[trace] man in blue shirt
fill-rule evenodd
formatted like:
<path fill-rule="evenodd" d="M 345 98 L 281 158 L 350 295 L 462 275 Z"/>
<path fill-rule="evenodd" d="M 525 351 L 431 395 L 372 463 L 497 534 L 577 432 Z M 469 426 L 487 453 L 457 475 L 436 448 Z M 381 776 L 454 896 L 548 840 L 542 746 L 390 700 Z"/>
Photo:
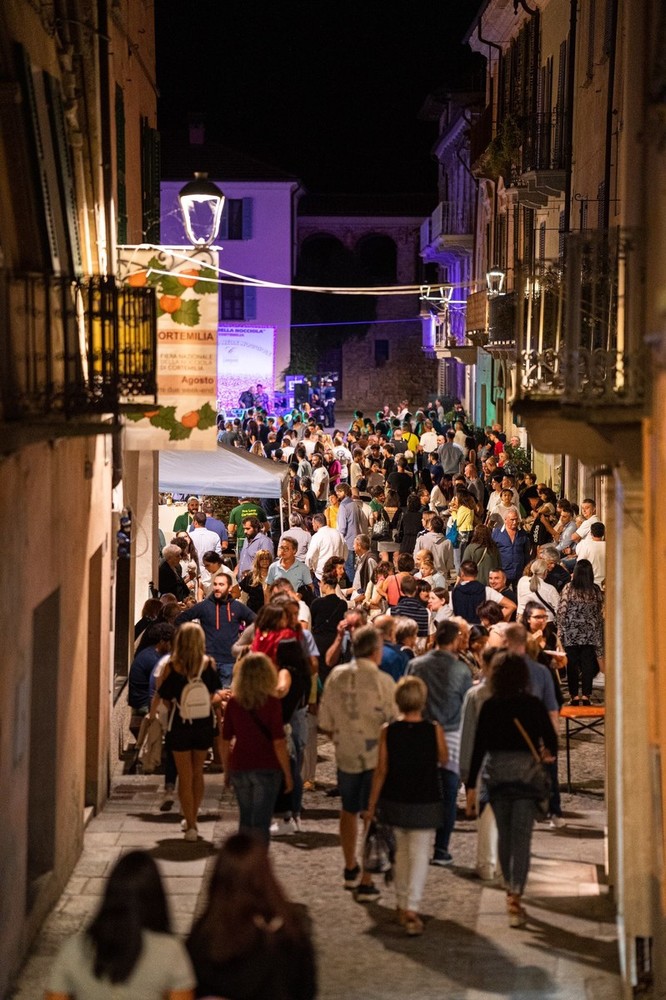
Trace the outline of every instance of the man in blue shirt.
<path fill-rule="evenodd" d="M 146 715 L 150 707 L 151 696 L 150 691 L 150 680 L 153 669 L 161 657 L 170 651 L 175 630 L 173 626 L 164 622 L 148 625 L 145 638 L 147 645 L 134 658 L 130 667 L 128 685 L 128 703 L 135 712 L 142 715 Z"/>

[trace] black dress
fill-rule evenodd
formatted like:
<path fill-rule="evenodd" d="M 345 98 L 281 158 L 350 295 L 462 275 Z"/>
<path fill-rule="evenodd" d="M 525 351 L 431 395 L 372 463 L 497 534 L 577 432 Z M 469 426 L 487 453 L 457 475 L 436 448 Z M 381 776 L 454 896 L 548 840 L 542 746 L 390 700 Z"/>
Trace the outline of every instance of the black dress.
<path fill-rule="evenodd" d="M 182 721 L 177 705 L 170 711 L 174 714 L 166 738 L 169 748 L 176 752 L 185 752 L 191 750 L 206 750 L 212 747 L 216 731 L 215 717 L 212 711 L 209 717 L 187 721 Z M 172 669 L 157 690 L 161 699 L 177 702 L 188 682 L 188 678 Z M 209 664 L 203 670 L 201 678 L 212 695 L 223 686 L 213 660 L 209 659 Z"/>
<path fill-rule="evenodd" d="M 423 528 L 422 519 L 423 516 L 421 510 L 415 511 L 407 511 L 403 513 L 399 531 L 400 552 L 413 554 L 416 542 L 416 537 Z"/>

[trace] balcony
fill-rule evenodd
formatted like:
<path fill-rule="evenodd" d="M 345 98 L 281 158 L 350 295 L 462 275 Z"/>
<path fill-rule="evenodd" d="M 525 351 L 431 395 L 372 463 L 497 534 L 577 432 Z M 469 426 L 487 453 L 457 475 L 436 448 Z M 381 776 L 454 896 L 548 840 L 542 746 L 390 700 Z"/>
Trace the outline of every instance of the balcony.
<path fill-rule="evenodd" d="M 471 254 L 473 250 L 474 210 L 473 205 L 462 202 L 440 202 L 429 219 L 425 220 L 421 227 L 420 252 L 426 262 L 440 261 L 445 263 L 447 255 L 458 256 Z"/>
<path fill-rule="evenodd" d="M 0 418 L 6 429 L 14 424 L 34 428 L 33 437 L 40 437 L 39 426 L 58 424 L 62 434 L 91 433 L 100 428 L 100 417 L 117 416 L 124 404 L 138 405 L 156 402 L 156 310 L 153 290 L 118 285 L 112 276 L 69 277 L 38 274 L 11 275 L 0 271 L 0 323 L 2 327 L 2 362 L 0 380 Z"/>
<path fill-rule="evenodd" d="M 643 282 L 639 236 L 633 232 L 613 230 L 570 234 L 566 240 L 565 267 L 544 268 L 540 274 L 519 280 L 525 292 L 518 297 L 516 315 L 516 349 L 517 371 L 514 410 L 525 418 L 540 422 L 540 433 L 550 424 L 552 432 L 561 420 L 577 422 L 586 432 L 597 427 L 596 456 L 607 449 L 610 461 L 618 459 L 612 448 L 604 449 L 601 440 L 626 439 L 631 426 L 641 420 L 646 394 L 647 351 L 642 337 Z M 564 431 L 564 438 L 579 434 L 571 424 Z"/>

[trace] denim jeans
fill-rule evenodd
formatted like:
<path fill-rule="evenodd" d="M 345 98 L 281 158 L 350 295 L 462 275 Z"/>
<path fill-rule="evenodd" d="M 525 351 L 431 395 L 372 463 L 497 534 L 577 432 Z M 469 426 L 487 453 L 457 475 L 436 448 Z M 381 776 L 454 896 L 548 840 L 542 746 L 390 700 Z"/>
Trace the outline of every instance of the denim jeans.
<path fill-rule="evenodd" d="M 290 759 L 293 781 L 293 790 L 291 794 L 292 806 L 292 814 L 296 816 L 300 815 L 302 808 L 303 784 L 302 768 L 305 746 L 307 738 L 307 706 L 296 710 L 291 718 L 292 736 L 294 752 Z"/>
<path fill-rule="evenodd" d="M 498 829 L 498 853 L 502 874 L 509 892 L 522 895 L 527 879 L 530 863 L 531 841 L 535 812 L 535 802 L 530 799 L 505 799 L 497 797 L 493 800 L 492 805 Z"/>
<path fill-rule="evenodd" d="M 278 770 L 258 769 L 257 770 L 232 772 L 230 778 L 239 806 L 239 831 L 253 830 L 269 840 L 272 815 L 282 778 L 282 772 Z"/>
<path fill-rule="evenodd" d="M 438 769 L 444 807 L 444 824 L 436 830 L 435 845 L 435 853 L 448 852 L 450 837 L 455 824 L 457 809 L 457 795 L 460 779 L 458 774 L 445 768 L 441 767 Z"/>
<path fill-rule="evenodd" d="M 227 689 L 231 687 L 233 668 L 233 662 L 224 664 L 217 662 L 217 668 L 221 683 L 223 688 Z"/>

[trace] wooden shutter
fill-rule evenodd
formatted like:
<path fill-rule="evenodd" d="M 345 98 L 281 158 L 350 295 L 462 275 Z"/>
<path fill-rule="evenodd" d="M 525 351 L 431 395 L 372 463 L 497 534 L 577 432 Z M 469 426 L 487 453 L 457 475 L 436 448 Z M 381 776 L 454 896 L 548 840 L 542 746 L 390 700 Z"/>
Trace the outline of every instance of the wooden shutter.
<path fill-rule="evenodd" d="M 159 133 L 148 125 L 148 120 L 144 117 L 141 122 L 142 178 L 142 210 L 144 239 L 150 243 L 159 243 L 160 235 L 160 138 Z"/>
<path fill-rule="evenodd" d="M 253 285 L 244 286 L 244 320 L 254 320 L 257 316 L 257 307 L 256 296 L 257 288 Z"/>
<path fill-rule="evenodd" d="M 242 198 L 242 239 L 247 240 L 251 239 L 253 234 L 253 198 Z"/>
<path fill-rule="evenodd" d="M 227 240 L 229 237 L 229 199 L 226 199 L 224 204 L 220 222 L 220 225 L 218 237 L 219 240 Z"/>
<path fill-rule="evenodd" d="M 116 83 L 115 94 L 115 116 L 116 150 L 117 202 L 117 240 L 119 245 L 126 245 L 128 240 L 128 224 L 126 182 L 126 165 L 125 122 L 124 96 L 122 88 Z"/>
<path fill-rule="evenodd" d="M 558 64 L 555 131 L 554 142 L 554 158 L 556 167 L 562 165 L 565 155 L 565 124 L 567 116 L 566 97 L 567 60 L 568 52 L 568 41 L 564 40 L 560 45 Z"/>
<path fill-rule="evenodd" d="M 67 256 L 76 274 L 84 272 L 78 221 L 78 209 L 76 197 L 75 184 L 59 81 L 49 74 L 44 74 L 45 83 L 48 100 L 53 140 L 57 161 L 57 170 L 61 203 L 64 214 L 64 223 L 68 239 Z"/>

